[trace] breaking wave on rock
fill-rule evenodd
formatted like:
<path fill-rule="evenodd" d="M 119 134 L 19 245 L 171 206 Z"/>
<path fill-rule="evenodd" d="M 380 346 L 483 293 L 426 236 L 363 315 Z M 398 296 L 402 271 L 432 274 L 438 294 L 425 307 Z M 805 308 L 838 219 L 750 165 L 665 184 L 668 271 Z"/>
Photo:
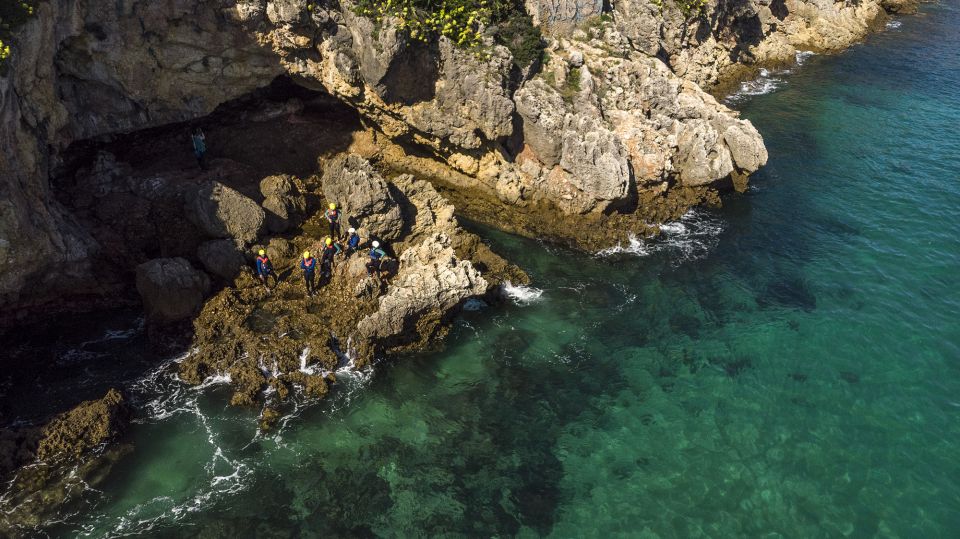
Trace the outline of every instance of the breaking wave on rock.
<path fill-rule="evenodd" d="M 742 82 L 738 90 L 727 97 L 724 101 L 727 104 L 736 104 L 745 100 L 750 97 L 772 93 L 782 87 L 786 84 L 785 76 L 790 75 L 794 70 L 790 68 L 773 70 L 762 68 L 756 78 L 748 81 Z M 812 51 L 796 51 L 795 56 L 795 60 L 796 66 L 801 66 L 810 58 L 817 54 Z"/>
<path fill-rule="evenodd" d="M 540 300 L 543 294 L 543 290 L 534 287 L 523 285 L 515 285 L 509 281 L 506 281 L 503 286 L 503 290 L 506 295 L 513 300 L 515 304 L 522 306 L 530 305 Z"/>
<path fill-rule="evenodd" d="M 644 257 L 656 253 L 666 253 L 677 264 L 699 259 L 708 254 L 716 245 L 726 225 L 722 220 L 702 210 L 693 209 L 685 213 L 680 220 L 660 225 L 660 235 L 650 239 L 638 238 L 632 235 L 628 237 L 626 245 L 621 244 L 599 251 L 596 256 L 605 257 L 623 254 L 627 254 Z"/>

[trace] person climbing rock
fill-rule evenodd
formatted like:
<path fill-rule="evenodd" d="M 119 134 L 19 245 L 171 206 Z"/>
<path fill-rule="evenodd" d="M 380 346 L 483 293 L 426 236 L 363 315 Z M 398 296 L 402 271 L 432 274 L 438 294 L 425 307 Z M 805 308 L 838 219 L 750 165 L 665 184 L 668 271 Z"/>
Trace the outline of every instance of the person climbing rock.
<path fill-rule="evenodd" d="M 260 249 L 256 261 L 256 271 L 259 278 L 265 289 L 269 292 L 271 290 L 268 284 L 268 278 L 272 276 L 274 280 L 275 287 L 278 281 L 276 276 L 273 271 L 272 263 L 267 255 L 265 250 Z"/>
<path fill-rule="evenodd" d="M 381 276 L 381 270 L 382 264 L 387 255 L 380 247 L 380 243 L 377 241 L 372 241 L 371 248 L 368 254 L 370 261 L 365 265 L 368 273 L 368 277 L 373 276 L 375 271 L 379 280 Z"/>
<path fill-rule="evenodd" d="M 355 228 L 351 227 L 348 231 L 348 238 L 346 243 L 345 256 L 348 257 L 358 250 L 360 245 L 361 239 Z"/>
<path fill-rule="evenodd" d="M 191 136 L 195 155 L 199 166 L 201 170 L 206 170 L 205 159 L 206 150 L 205 137 L 203 131 L 198 127 Z"/>
<path fill-rule="evenodd" d="M 316 267 L 316 261 L 308 250 L 303 253 L 302 259 L 300 263 L 300 267 L 303 271 L 307 295 L 312 296 L 314 292 L 314 279 Z"/>
<path fill-rule="evenodd" d="M 341 252 L 340 246 L 329 237 L 326 237 L 325 244 L 320 259 L 321 280 L 320 285 L 321 286 L 330 281 L 335 263 L 335 256 Z"/>
<path fill-rule="evenodd" d="M 340 213 L 335 203 L 330 203 L 328 209 L 324 214 L 329 224 L 330 236 L 337 239 L 341 238 L 340 217 Z"/>

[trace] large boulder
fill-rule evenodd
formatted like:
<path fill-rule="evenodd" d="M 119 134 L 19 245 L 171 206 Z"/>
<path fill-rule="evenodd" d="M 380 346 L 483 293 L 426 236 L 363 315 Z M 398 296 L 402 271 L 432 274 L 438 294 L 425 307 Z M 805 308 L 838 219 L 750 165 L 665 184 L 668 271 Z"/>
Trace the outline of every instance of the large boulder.
<path fill-rule="evenodd" d="M 197 256 L 207 271 L 228 281 L 233 280 L 246 264 L 246 258 L 235 240 L 227 239 L 211 240 L 200 245 L 197 252 Z"/>
<path fill-rule="evenodd" d="M 210 280 L 206 274 L 196 269 L 184 258 L 161 258 L 149 261 L 138 266 L 136 273 L 136 287 L 142 298 L 148 318 L 154 322 L 173 322 L 187 318 L 198 312 L 210 288 Z"/>
<path fill-rule="evenodd" d="M 295 220 L 303 217 L 307 209 L 306 189 L 301 180 L 289 175 L 278 175 L 265 178 L 260 182 L 260 190 L 264 198 L 263 207 L 265 211 L 266 225 L 269 231 L 275 233 L 285 232 Z"/>
<path fill-rule="evenodd" d="M 455 309 L 468 298 L 484 294 L 489 285 L 469 260 L 458 260 L 447 234 L 438 233 L 422 243 L 403 252 L 400 258 L 400 269 L 396 277 L 392 279 L 388 293 L 380 298 L 377 311 L 361 320 L 356 328 L 361 342 L 370 343 L 374 348 L 387 349 L 401 343 L 417 343 L 429 339 L 433 330 Z"/>
<path fill-rule="evenodd" d="M 121 393 L 115 389 L 110 389 L 104 397 L 98 400 L 85 401 L 76 407 L 59 415 L 42 428 L 37 448 L 37 458 L 44 461 L 59 458 L 76 458 L 117 436 L 127 425 L 130 418 L 130 411 Z"/>
<path fill-rule="evenodd" d="M 337 203 L 347 223 L 361 230 L 362 237 L 374 237 L 386 240 L 394 240 L 400 238 L 403 228 L 401 208 L 391 192 L 387 183 L 366 159 L 354 154 L 337 156 L 325 166 L 322 181 L 322 189 L 327 201 Z"/>
<path fill-rule="evenodd" d="M 232 238 L 247 243 L 254 242 L 262 232 L 265 220 L 265 212 L 255 201 L 233 189 L 214 181 L 207 181 L 198 185 L 195 192 L 190 194 L 185 209 L 188 218 L 198 226 L 204 233 L 214 238 Z"/>

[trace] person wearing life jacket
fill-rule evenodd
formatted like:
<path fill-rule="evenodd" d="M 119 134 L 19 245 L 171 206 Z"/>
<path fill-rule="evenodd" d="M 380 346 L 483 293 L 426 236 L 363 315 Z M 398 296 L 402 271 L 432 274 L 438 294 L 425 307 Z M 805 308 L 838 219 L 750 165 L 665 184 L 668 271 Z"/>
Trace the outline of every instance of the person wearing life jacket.
<path fill-rule="evenodd" d="M 277 285 L 277 278 L 273 271 L 272 263 L 267 255 L 265 250 L 260 249 L 256 260 L 256 273 L 267 292 L 271 290 L 268 284 L 268 277 L 272 276 L 274 280 L 274 284 Z"/>
<path fill-rule="evenodd" d="M 312 296 L 315 288 L 314 283 L 315 272 L 317 264 L 316 259 L 314 259 L 309 251 L 304 251 L 300 264 L 300 268 L 302 269 L 304 276 L 305 284 L 308 296 Z"/>
<path fill-rule="evenodd" d="M 341 235 L 340 220 L 340 213 L 335 203 L 330 203 L 328 210 L 325 211 L 325 216 L 329 223 L 330 235 L 331 237 L 339 239 Z"/>
<path fill-rule="evenodd" d="M 332 273 L 335 263 L 335 256 L 341 252 L 340 246 L 329 237 L 327 237 L 320 258 L 321 286 L 332 277 Z"/>
<path fill-rule="evenodd" d="M 379 280 L 381 276 L 381 268 L 383 261 L 387 255 L 380 247 L 380 243 L 377 241 L 372 241 L 371 248 L 368 254 L 370 261 L 365 265 L 368 273 L 368 277 L 373 275 L 375 271 Z"/>
<path fill-rule="evenodd" d="M 361 239 L 355 228 L 351 227 L 348 231 L 348 238 L 346 243 L 345 256 L 348 257 L 358 250 L 361 242 Z"/>

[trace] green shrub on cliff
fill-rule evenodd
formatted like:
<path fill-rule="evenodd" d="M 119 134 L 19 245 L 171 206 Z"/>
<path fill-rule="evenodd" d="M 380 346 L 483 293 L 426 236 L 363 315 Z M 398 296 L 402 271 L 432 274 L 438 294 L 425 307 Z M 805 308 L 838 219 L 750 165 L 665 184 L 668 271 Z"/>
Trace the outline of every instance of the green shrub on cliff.
<path fill-rule="evenodd" d="M 480 45 L 484 28 L 495 28 L 495 40 L 510 49 L 517 64 L 523 67 L 529 64 L 541 54 L 543 47 L 540 33 L 524 10 L 521 0 L 357 0 L 356 13 L 371 18 L 380 23 L 384 18 L 393 17 L 398 21 L 399 28 L 407 33 L 410 38 L 428 43 L 442 35 L 462 47 L 474 47 Z"/>
<path fill-rule="evenodd" d="M 9 58 L 11 54 L 11 45 L 13 32 L 27 20 L 34 13 L 33 1 L 0 0 L 0 75 L 4 72 L 6 62 Z"/>

